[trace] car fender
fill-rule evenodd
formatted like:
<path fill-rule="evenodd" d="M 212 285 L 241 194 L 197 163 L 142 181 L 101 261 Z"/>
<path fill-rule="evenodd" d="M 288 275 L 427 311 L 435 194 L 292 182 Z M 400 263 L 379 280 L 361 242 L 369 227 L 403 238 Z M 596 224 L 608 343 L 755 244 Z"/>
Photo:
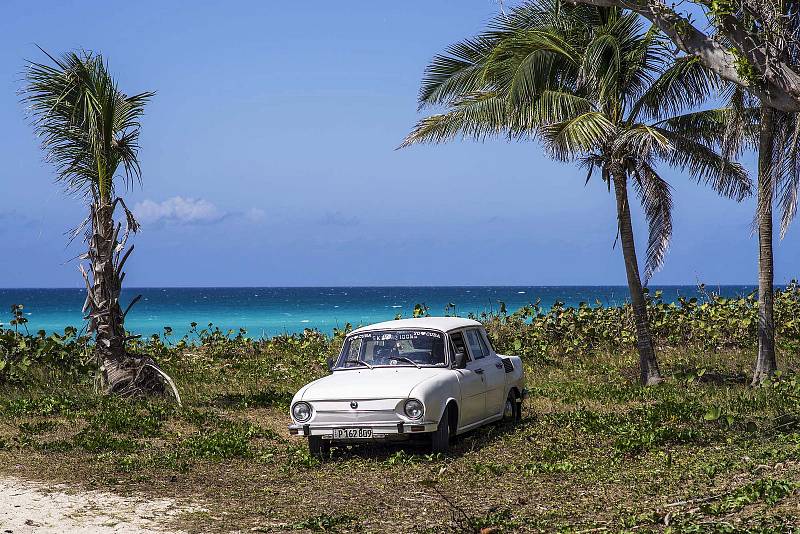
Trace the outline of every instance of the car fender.
<path fill-rule="evenodd" d="M 291 402 L 292 406 L 296 401 L 302 400 L 306 392 L 309 388 L 325 378 L 330 375 L 326 375 L 310 382 L 306 384 L 296 392 Z"/>
<path fill-rule="evenodd" d="M 514 388 L 517 388 L 520 395 L 525 387 L 525 379 L 522 359 L 518 356 L 498 355 L 500 358 L 507 359 L 512 362 L 514 369 L 511 373 L 506 373 L 506 395 Z"/>
<path fill-rule="evenodd" d="M 450 401 L 455 401 L 457 405 L 460 405 L 460 389 L 457 377 L 449 370 L 439 375 L 431 378 L 415 386 L 412 390 L 409 396 L 417 399 L 421 401 L 425 407 L 425 411 L 424 420 L 431 422 L 436 422 L 440 421 L 446 407 Z"/>

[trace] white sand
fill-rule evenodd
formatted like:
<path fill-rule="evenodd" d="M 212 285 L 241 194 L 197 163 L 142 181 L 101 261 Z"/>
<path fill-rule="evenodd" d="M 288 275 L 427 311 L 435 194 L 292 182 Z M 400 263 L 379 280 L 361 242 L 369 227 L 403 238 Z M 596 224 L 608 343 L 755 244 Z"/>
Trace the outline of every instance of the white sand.
<path fill-rule="evenodd" d="M 12 534 L 78 533 L 83 534 L 164 532 L 171 531 L 166 525 L 171 517 L 181 513 L 202 510 L 199 506 L 181 505 L 172 499 L 150 500 L 138 495 L 125 497 L 107 492 L 77 490 L 65 485 L 48 485 L 12 477 L 0 477 L 0 534 Z"/>

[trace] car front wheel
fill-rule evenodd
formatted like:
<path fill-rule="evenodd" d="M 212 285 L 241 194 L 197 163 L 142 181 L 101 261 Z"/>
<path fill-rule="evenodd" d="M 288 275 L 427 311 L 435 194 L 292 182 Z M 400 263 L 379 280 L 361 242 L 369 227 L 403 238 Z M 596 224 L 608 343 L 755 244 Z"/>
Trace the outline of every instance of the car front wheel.
<path fill-rule="evenodd" d="M 433 453 L 444 453 L 449 450 L 450 440 L 450 409 L 449 405 L 445 410 L 438 425 L 436 430 L 431 435 L 431 449 Z"/>
<path fill-rule="evenodd" d="M 312 436 L 314 435 L 308 437 L 308 441 L 309 451 L 312 457 L 322 460 L 328 459 L 330 456 L 330 442 L 326 440 L 323 440 L 321 436 Z"/>

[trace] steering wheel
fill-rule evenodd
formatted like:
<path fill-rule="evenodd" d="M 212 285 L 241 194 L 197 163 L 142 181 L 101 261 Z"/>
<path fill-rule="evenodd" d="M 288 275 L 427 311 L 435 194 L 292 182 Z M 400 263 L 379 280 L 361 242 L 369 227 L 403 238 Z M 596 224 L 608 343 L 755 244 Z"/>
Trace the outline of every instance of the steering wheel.
<path fill-rule="evenodd" d="M 391 364 L 390 358 L 399 355 L 399 351 L 398 351 L 396 346 L 386 346 L 382 347 L 378 347 L 374 352 L 374 357 L 376 360 L 379 359 L 385 364 L 388 360 Z"/>

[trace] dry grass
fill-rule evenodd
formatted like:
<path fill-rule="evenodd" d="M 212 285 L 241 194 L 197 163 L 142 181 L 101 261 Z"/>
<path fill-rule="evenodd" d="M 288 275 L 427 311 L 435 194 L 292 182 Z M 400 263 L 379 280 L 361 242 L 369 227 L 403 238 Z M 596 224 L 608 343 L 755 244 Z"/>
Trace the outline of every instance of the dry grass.
<path fill-rule="evenodd" d="M 490 527 L 500 531 L 563 531 L 786 532 L 799 522 L 800 436 L 791 424 L 780 427 L 778 416 L 794 413 L 795 404 L 770 389 L 751 390 L 736 377 L 750 364 L 748 353 L 695 354 L 675 349 L 662 352 L 662 363 L 669 380 L 650 390 L 636 386 L 634 356 L 597 355 L 546 364 L 527 363 L 531 396 L 519 426 L 490 426 L 459 438 L 448 456 L 432 457 L 421 447 L 373 446 L 334 451 L 333 460 L 320 464 L 308 455 L 304 442 L 287 434 L 286 395 L 320 370 L 317 359 L 304 365 L 302 349 L 294 353 L 263 347 L 226 356 L 193 349 L 190 363 L 173 350 L 167 364 L 183 388 L 185 405 L 181 410 L 159 402 L 129 402 L 95 397 L 86 385 L 10 390 L 0 409 L 0 473 L 128 494 L 132 492 L 201 502 L 209 511 L 180 516 L 172 526 L 195 532 L 223 531 L 468 532 Z M 713 421 L 703 417 L 715 406 L 725 415 Z"/>

